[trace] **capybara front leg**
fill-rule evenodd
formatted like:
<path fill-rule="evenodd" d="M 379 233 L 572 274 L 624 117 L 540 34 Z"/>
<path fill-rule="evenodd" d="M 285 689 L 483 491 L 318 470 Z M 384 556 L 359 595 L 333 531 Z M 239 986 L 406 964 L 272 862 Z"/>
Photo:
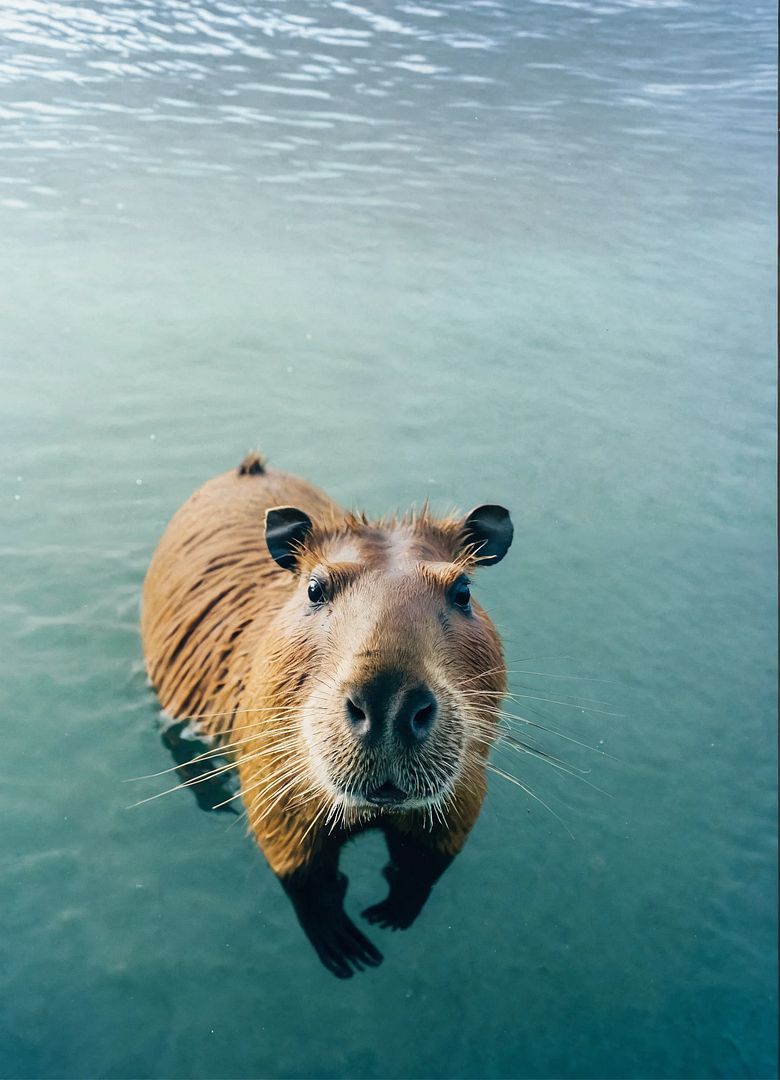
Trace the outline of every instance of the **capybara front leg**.
<path fill-rule="evenodd" d="M 388 827 L 385 833 L 391 860 L 382 871 L 390 886 L 387 897 L 382 901 L 364 910 L 362 914 L 370 922 L 385 928 L 406 929 L 414 922 L 425 904 L 434 884 L 452 862 L 454 856 L 422 842 L 414 835 L 403 835 Z"/>
<path fill-rule="evenodd" d="M 346 876 L 338 871 L 336 863 L 330 862 L 324 865 L 302 868 L 279 878 L 293 905 L 301 925 L 325 967 L 339 978 L 348 978 L 366 966 L 377 966 L 382 962 L 383 956 L 346 915 L 343 906 L 348 880 Z"/>

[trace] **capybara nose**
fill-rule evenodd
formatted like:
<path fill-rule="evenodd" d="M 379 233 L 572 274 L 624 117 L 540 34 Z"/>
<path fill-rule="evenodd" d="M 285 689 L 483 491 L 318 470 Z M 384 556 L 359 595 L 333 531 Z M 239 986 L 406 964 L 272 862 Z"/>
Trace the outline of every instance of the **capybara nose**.
<path fill-rule="evenodd" d="M 411 688 L 403 686 L 403 677 L 390 673 L 382 673 L 365 683 L 350 689 L 345 700 L 346 717 L 354 735 L 367 744 L 377 743 L 392 730 L 399 741 L 410 747 L 427 739 L 435 721 L 437 706 L 436 698 L 427 686 L 421 685 Z"/>

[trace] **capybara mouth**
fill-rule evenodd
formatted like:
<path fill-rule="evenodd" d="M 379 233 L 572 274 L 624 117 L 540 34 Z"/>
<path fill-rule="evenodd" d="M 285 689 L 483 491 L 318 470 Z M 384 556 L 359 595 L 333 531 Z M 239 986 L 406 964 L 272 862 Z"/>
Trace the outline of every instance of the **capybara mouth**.
<path fill-rule="evenodd" d="M 407 793 L 402 790 L 390 781 L 389 781 L 364 793 L 367 801 L 375 805 L 386 807 L 396 806 L 407 799 Z"/>
<path fill-rule="evenodd" d="M 379 811 L 384 813 L 405 812 L 417 810 L 427 811 L 431 806 L 439 804 L 451 791 L 453 779 L 443 780 L 436 789 L 426 785 L 423 790 L 418 790 L 414 784 L 405 790 L 392 780 L 388 779 L 382 782 L 369 781 L 357 787 L 350 785 L 343 787 L 339 784 L 333 784 L 335 798 L 340 804 L 358 811 Z"/>

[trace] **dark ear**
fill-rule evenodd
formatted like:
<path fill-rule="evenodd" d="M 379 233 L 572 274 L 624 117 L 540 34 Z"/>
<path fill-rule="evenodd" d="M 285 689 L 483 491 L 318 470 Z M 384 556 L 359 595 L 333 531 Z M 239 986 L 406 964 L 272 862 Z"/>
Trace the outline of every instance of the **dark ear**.
<path fill-rule="evenodd" d="M 267 511 L 265 517 L 265 538 L 268 549 L 274 560 L 284 569 L 295 570 L 297 563 L 297 548 L 304 543 L 312 527 L 312 521 L 302 510 L 292 507 L 277 507 Z"/>
<path fill-rule="evenodd" d="M 493 565 L 503 559 L 513 540 L 513 527 L 509 513 L 505 508 L 497 505 L 486 504 L 475 508 L 466 516 L 461 525 L 464 544 L 473 546 L 479 565 Z"/>

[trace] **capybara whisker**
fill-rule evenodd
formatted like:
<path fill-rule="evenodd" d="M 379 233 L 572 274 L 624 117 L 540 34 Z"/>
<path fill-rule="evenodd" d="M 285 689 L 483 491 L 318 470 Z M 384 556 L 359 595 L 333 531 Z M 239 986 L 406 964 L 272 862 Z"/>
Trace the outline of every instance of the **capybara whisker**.
<path fill-rule="evenodd" d="M 125 809 L 133 809 L 167 795 L 187 788 L 191 788 L 199 784 L 213 780 L 216 776 L 229 771 L 235 767 L 231 762 L 219 768 L 212 770 L 204 774 L 182 783 L 164 791 L 153 794 L 130 805 Z"/>
<path fill-rule="evenodd" d="M 496 696 L 495 692 L 478 690 L 463 690 L 464 694 L 475 697 L 492 697 L 505 698 L 519 703 L 523 700 L 532 700 L 552 704 L 560 705 L 586 712 L 592 712 L 617 718 L 624 718 L 624 714 L 617 713 L 607 710 L 600 709 L 581 704 L 581 701 L 591 701 L 595 699 L 580 699 L 580 701 L 564 701 L 538 695 L 506 692 Z M 609 705 L 608 701 L 598 703 Z"/>
<path fill-rule="evenodd" d="M 212 769 L 201 775 L 134 803 L 128 809 L 134 808 L 161 797 L 199 784 L 211 781 L 219 775 L 235 770 L 241 763 L 250 761 L 256 758 L 276 753 L 278 749 L 272 745 L 267 746 L 251 754 L 247 754 L 235 761 L 229 761 L 225 765 Z M 190 763 L 197 762 L 201 758 L 194 758 Z M 181 766 L 175 766 L 173 772 Z"/>
<path fill-rule="evenodd" d="M 222 743 L 188 759 L 188 764 L 193 765 L 216 758 L 224 758 L 233 753 L 235 748 L 252 741 L 256 736 L 250 735 L 243 739 L 226 743 Z M 152 773 L 130 778 L 123 778 L 123 783 L 135 782 L 150 779 L 154 779 L 178 770 L 181 766 L 177 764 L 167 769 Z M 234 759 L 228 768 L 235 767 L 236 763 Z"/>
<path fill-rule="evenodd" d="M 611 702 L 601 699 L 596 699 L 584 697 L 575 697 L 570 693 L 566 695 L 569 700 L 567 703 L 575 706 L 579 706 L 583 703 L 594 705 L 601 705 L 608 709 L 612 708 Z M 538 694 L 539 687 L 527 686 L 520 683 L 519 690 Z M 517 691 L 514 691 L 507 694 L 510 699 L 525 696 Z M 546 700 L 555 703 L 559 703 L 557 699 L 543 698 L 539 700 Z"/>
<path fill-rule="evenodd" d="M 261 713 L 267 711 L 273 711 L 278 712 L 281 710 L 276 706 L 268 706 L 267 708 L 257 707 L 245 709 L 232 709 L 221 712 L 209 712 L 190 714 L 172 717 L 178 722 L 189 722 L 226 717 L 232 718 L 233 716 L 249 713 Z M 172 719 L 168 714 L 167 710 L 162 710 L 162 714 L 168 720 Z"/>
<path fill-rule="evenodd" d="M 564 821 L 550 806 L 525 784 L 516 777 L 491 763 L 487 765 L 488 770 L 512 783 L 520 788 L 527 794 L 542 805 L 554 817 L 559 821 L 572 839 L 575 838 Z"/>
<path fill-rule="evenodd" d="M 519 701 L 521 700 L 533 700 L 566 707 L 576 709 L 583 712 L 590 712 L 615 718 L 624 718 L 624 714 L 617 713 L 610 711 L 561 700 L 521 693 L 522 694 L 507 694 L 506 696 L 511 700 Z"/>
<path fill-rule="evenodd" d="M 588 774 L 591 770 L 582 769 L 541 749 L 528 744 L 525 740 L 519 740 L 510 734 L 502 731 L 498 736 L 497 745 L 507 745 L 523 753 L 528 753 L 569 769 L 573 772 L 579 774 L 584 775 Z"/>
<path fill-rule="evenodd" d="M 591 676 L 584 676 L 540 671 L 528 669 L 508 669 L 506 674 L 517 674 L 530 675 L 555 679 L 579 681 L 587 681 L 599 683 L 607 685 L 617 685 L 614 681 Z"/>
<path fill-rule="evenodd" d="M 548 733 L 605 757 L 617 761 L 615 757 L 599 747 L 593 746 L 563 732 L 527 718 L 503 711 L 498 714 L 500 720 L 509 724 L 521 724 L 525 727 L 531 727 Z"/>
<path fill-rule="evenodd" d="M 582 774 L 588 770 L 582 770 L 545 752 L 523 744 L 505 735 L 499 737 L 498 745 L 505 745 L 518 752 L 526 754 L 541 760 L 606 796 L 613 799 L 610 793 L 599 787 Z"/>

